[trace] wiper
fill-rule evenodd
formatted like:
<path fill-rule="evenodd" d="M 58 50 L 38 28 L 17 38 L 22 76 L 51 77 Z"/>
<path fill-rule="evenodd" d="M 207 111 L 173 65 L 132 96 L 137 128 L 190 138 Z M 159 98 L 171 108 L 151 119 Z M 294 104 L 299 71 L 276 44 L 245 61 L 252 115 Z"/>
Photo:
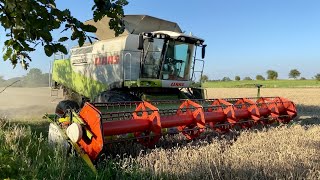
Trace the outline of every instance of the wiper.
<path fill-rule="evenodd" d="M 149 51 L 148 51 L 150 47 L 151 42 L 150 41 L 146 50 L 146 53 L 143 59 L 143 62 L 144 64 L 147 57 Z"/>

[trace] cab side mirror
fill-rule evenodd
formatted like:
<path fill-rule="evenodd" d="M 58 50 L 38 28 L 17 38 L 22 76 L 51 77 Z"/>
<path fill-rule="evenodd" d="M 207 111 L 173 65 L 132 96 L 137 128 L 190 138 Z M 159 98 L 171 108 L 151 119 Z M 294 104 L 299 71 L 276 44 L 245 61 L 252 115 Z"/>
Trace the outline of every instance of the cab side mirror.
<path fill-rule="evenodd" d="M 206 58 L 205 57 L 205 50 L 207 45 L 203 45 L 202 48 L 202 59 Z"/>
<path fill-rule="evenodd" d="M 142 50 L 143 48 L 143 41 L 144 43 L 143 35 L 141 34 L 139 34 L 139 39 L 138 46 L 138 50 Z"/>

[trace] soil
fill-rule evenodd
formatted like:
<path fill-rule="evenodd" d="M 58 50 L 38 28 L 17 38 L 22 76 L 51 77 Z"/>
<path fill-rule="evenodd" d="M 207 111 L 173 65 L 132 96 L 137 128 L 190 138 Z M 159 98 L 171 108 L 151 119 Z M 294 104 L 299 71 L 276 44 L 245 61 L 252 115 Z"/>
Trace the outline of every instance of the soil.
<path fill-rule="evenodd" d="M 0 117 L 6 117 L 12 119 L 28 119 L 32 118 L 41 119 L 45 113 L 50 113 L 54 112 L 57 103 L 62 100 L 62 94 L 60 91 L 60 98 L 50 96 L 51 88 L 12 88 L 12 87 L 5 90 L 4 92 L 0 93 Z"/>

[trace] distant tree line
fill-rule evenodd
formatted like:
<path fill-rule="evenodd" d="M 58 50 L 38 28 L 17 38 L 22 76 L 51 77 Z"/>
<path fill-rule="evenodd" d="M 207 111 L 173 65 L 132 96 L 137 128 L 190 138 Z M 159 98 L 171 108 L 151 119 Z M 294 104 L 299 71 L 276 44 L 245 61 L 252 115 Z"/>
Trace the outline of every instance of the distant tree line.
<path fill-rule="evenodd" d="M 40 69 L 36 68 L 31 68 L 27 74 L 27 75 L 20 77 L 16 77 L 5 80 L 2 75 L 1 77 L 0 75 L 0 86 L 3 87 L 7 86 L 13 83 L 15 84 L 11 85 L 14 87 L 48 87 L 49 85 L 49 73 L 42 73 L 42 71 Z M 15 81 L 16 83 L 14 83 Z M 16 82 L 17 81 L 19 82 Z"/>
<path fill-rule="evenodd" d="M 266 78 L 262 75 L 256 75 L 255 80 L 260 80 L 262 81 L 267 79 L 270 80 L 277 80 L 278 78 L 278 72 L 274 70 L 270 70 L 266 71 Z M 300 77 L 300 79 L 301 80 L 306 80 L 306 78 L 305 77 L 301 77 L 299 76 L 301 75 L 301 72 L 297 69 L 293 69 L 289 71 L 288 77 L 291 79 L 297 79 Z M 224 77 L 220 80 L 210 80 L 208 76 L 207 75 L 203 75 L 202 81 L 204 82 L 209 81 L 233 81 L 228 77 Z M 320 81 L 320 72 L 313 77 L 313 78 L 319 81 Z M 246 81 L 250 80 L 254 80 L 251 77 L 247 76 L 247 77 L 242 78 L 242 80 L 246 80 Z M 234 77 L 235 82 L 236 81 L 240 81 L 241 79 L 241 77 L 237 75 L 237 76 Z"/>

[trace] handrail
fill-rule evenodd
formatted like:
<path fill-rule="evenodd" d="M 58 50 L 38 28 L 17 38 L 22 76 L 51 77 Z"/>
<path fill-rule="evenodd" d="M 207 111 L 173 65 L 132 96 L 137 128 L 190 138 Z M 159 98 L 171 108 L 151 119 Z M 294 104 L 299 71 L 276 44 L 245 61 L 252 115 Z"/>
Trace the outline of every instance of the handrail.
<path fill-rule="evenodd" d="M 126 78 L 126 72 L 124 68 L 124 67 L 126 63 L 123 63 L 123 67 L 124 81 L 127 80 L 131 81 L 132 69 L 132 56 L 130 52 L 128 52 L 124 54 L 124 57 L 125 61 L 123 62 L 126 62 L 127 58 L 125 57 L 129 56 L 129 63 L 130 61 L 129 65 L 130 64 L 129 68 L 130 76 L 129 74 L 129 79 Z"/>
<path fill-rule="evenodd" d="M 200 83 L 202 78 L 203 72 L 205 61 L 202 59 L 196 59 L 194 56 L 194 65 L 196 61 L 198 61 L 202 62 L 202 65 L 201 70 L 194 70 L 195 68 L 194 67 L 192 68 L 193 72 L 192 73 L 191 81 L 195 81 L 196 77 L 195 76 L 195 72 L 199 72 L 200 74 Z"/>

